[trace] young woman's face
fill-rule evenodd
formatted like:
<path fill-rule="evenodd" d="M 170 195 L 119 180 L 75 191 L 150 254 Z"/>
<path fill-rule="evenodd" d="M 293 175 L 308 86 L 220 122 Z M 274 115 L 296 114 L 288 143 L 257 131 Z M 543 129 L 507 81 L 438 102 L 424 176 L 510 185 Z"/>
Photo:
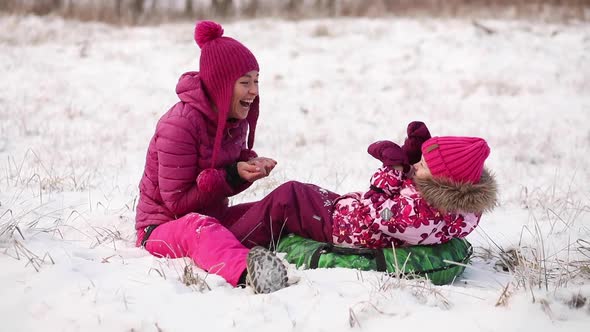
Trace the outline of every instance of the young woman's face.
<path fill-rule="evenodd" d="M 424 179 L 432 176 L 430 171 L 423 156 L 422 156 L 421 160 L 417 163 L 413 165 L 415 171 L 414 176 L 415 177 Z"/>
<path fill-rule="evenodd" d="M 255 98 L 258 94 L 258 79 L 259 75 L 258 71 L 250 71 L 238 79 L 235 84 L 234 87 L 230 111 L 228 117 L 231 119 L 239 119 L 237 120 L 245 119 L 249 113 L 250 107 Z"/>

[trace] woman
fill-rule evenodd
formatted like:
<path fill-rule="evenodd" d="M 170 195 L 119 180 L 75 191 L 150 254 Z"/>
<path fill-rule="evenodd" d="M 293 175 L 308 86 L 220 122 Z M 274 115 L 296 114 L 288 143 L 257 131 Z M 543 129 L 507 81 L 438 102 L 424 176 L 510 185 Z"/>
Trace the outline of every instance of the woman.
<path fill-rule="evenodd" d="M 160 257 L 191 257 L 198 267 L 221 276 L 234 286 L 247 282 L 254 287 L 256 292 L 271 292 L 286 286 L 286 270 L 279 259 L 266 249 L 259 247 L 248 250 L 226 228 L 248 208 L 248 204 L 228 208 L 228 197 L 238 194 L 250 186 L 254 181 L 267 176 L 277 163 L 273 159 L 260 157 L 252 150 L 259 111 L 258 81 L 259 67 L 256 58 L 243 44 L 229 37 L 223 37 L 223 28 L 215 22 L 203 21 L 195 26 L 195 39 L 201 50 L 199 72 L 187 72 L 181 76 L 176 87 L 176 92 L 180 100 L 160 118 L 148 148 L 144 173 L 139 186 L 140 194 L 136 217 L 137 245 Z"/>

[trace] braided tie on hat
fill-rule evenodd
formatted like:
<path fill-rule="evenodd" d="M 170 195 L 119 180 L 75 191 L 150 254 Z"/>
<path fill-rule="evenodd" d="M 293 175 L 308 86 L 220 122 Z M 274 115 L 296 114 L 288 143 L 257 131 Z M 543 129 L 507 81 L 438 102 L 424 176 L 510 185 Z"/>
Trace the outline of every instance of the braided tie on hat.
<path fill-rule="evenodd" d="M 221 25 L 215 22 L 211 21 L 201 21 L 196 25 L 195 29 L 194 38 L 198 46 L 201 48 L 208 42 L 217 38 L 222 37 L 224 31 Z"/>

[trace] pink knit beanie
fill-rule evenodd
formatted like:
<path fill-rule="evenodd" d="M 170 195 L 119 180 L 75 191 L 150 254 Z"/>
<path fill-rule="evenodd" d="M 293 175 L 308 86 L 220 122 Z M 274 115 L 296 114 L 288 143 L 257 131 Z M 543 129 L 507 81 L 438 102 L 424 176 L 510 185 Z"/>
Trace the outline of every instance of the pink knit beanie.
<path fill-rule="evenodd" d="M 206 91 L 217 108 L 218 112 L 218 122 L 213 151 L 212 162 L 213 167 L 220 149 L 228 114 L 230 110 L 233 91 L 236 80 L 248 72 L 254 70 L 259 71 L 259 66 L 255 57 L 248 48 L 236 40 L 229 37 L 223 37 L 224 30 L 218 23 L 211 21 L 201 21 L 196 24 L 194 36 L 196 42 L 201 49 L 199 73 Z M 247 120 L 249 124 L 248 149 L 252 149 L 254 140 L 256 125 L 259 113 L 259 95 L 251 105 Z"/>
<path fill-rule="evenodd" d="M 444 137 L 433 137 L 422 144 L 422 153 L 429 169 L 433 176 L 445 177 L 453 180 L 459 182 L 479 183 L 484 166 L 484 162 L 490 153 L 490 149 L 484 139 L 475 137 L 459 137 L 448 136 Z"/>

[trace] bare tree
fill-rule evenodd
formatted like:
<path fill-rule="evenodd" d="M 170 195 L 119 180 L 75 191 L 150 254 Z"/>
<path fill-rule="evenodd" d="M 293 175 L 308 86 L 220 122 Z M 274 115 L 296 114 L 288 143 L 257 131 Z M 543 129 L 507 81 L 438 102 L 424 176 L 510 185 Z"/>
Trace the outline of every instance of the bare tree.
<path fill-rule="evenodd" d="M 475 16 L 492 18 L 509 17 L 531 17 L 536 16 L 557 20 L 569 20 L 574 19 L 589 20 L 590 0 L 363 0 L 283 0 L 279 1 L 263 0 L 239 0 L 240 13 L 236 13 L 238 1 L 226 0 L 65 0 L 0 0 L 0 11 L 20 13 L 31 13 L 39 15 L 58 13 L 67 17 L 89 20 L 102 20 L 113 23 L 117 22 L 135 24 L 155 19 L 170 20 L 174 18 L 212 15 L 219 17 L 231 17 L 237 14 L 241 17 L 253 17 L 277 14 L 291 18 L 378 15 L 394 14 L 399 15 L 431 15 L 435 17 L 446 16 L 459 17 L 466 16 L 471 17 Z"/>
<path fill-rule="evenodd" d="M 133 12 L 139 15 L 140 15 L 143 13 L 144 9 L 144 0 L 133 0 L 133 6 L 132 8 Z"/>
<path fill-rule="evenodd" d="M 69 17 L 73 17 L 74 11 L 74 3 L 73 5 L 74 0 L 69 0 L 65 6 L 67 7 L 64 10 L 65 15 Z"/>
<path fill-rule="evenodd" d="M 251 17 L 255 17 L 259 15 L 260 13 L 260 7 L 259 0 L 249 0 L 243 8 L 241 13 L 241 16 Z M 269 10 L 269 7 L 265 9 Z"/>
<path fill-rule="evenodd" d="M 297 0 L 289 0 L 285 6 L 285 11 L 286 9 L 287 13 L 293 13 L 298 11 L 300 6 L 301 2 Z"/>
<path fill-rule="evenodd" d="M 212 7 L 214 15 L 221 17 L 227 17 L 230 15 L 233 4 L 233 0 L 212 0 Z"/>
<path fill-rule="evenodd" d="M 316 2 L 316 6 L 319 10 L 319 11 L 324 13 L 326 15 L 331 16 L 335 16 L 336 14 L 336 6 L 337 0 L 317 0 Z"/>
<path fill-rule="evenodd" d="M 61 11 L 62 9 L 63 1 L 61 0 L 53 0 L 53 9 L 56 11 Z"/>
<path fill-rule="evenodd" d="M 144 11 L 144 0 L 133 0 L 132 7 L 132 20 L 134 24 L 137 24 Z"/>
<path fill-rule="evenodd" d="M 191 17 L 193 13 L 193 1 L 191 0 L 185 0 L 185 9 L 184 11 L 186 16 Z"/>
<path fill-rule="evenodd" d="M 115 5 L 115 12 L 118 19 L 120 22 L 122 19 L 122 14 L 123 16 L 122 7 L 122 0 L 116 0 Z"/>
<path fill-rule="evenodd" d="M 34 14 L 39 15 L 46 15 L 54 11 L 58 8 L 59 4 L 60 1 L 50 0 L 36 0 L 38 1 L 33 1 L 31 10 Z"/>

